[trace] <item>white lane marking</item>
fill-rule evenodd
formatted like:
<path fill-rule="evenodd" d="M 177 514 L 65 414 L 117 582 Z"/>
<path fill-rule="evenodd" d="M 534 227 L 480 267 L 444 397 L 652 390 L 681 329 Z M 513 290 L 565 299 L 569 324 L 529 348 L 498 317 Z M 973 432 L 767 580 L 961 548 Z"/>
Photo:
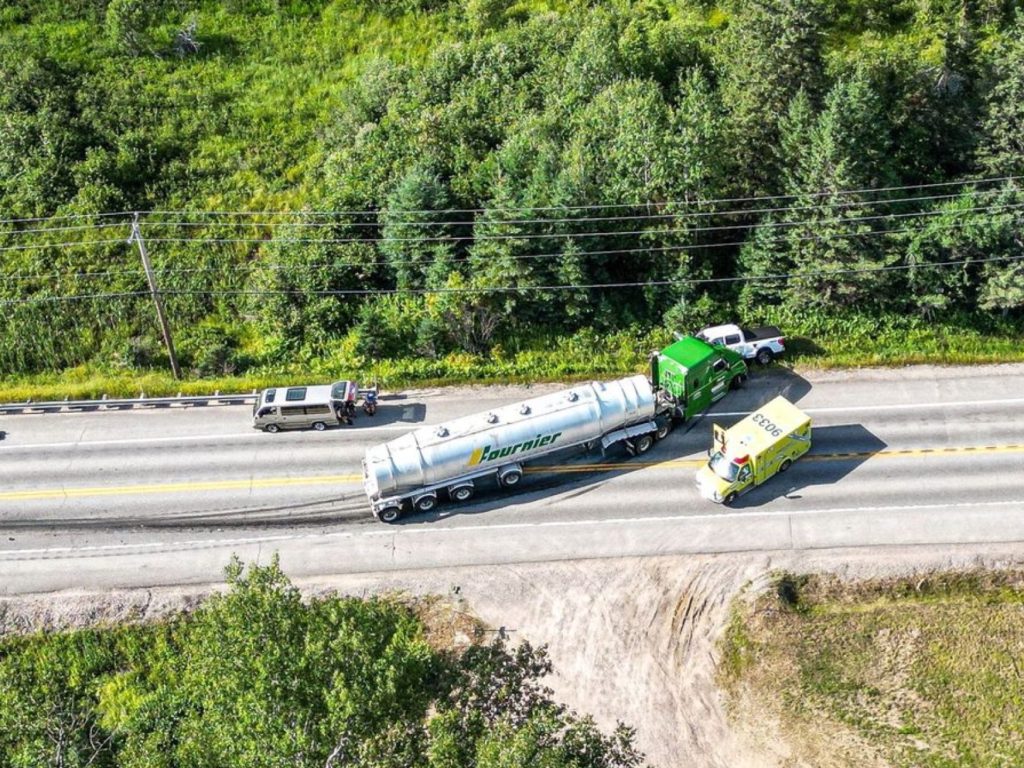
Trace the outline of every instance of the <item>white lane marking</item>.
<path fill-rule="evenodd" d="M 85 441 L 72 441 L 49 443 L 19 444 L 0 443 L 0 454 L 18 450 L 144 444 L 154 444 L 176 442 L 190 443 L 240 438 L 274 440 L 280 437 L 262 434 L 255 431 L 214 435 L 191 435 Z M 954 408 L 993 405 L 1011 405 L 1024 404 L 1024 398 L 1009 398 L 1011 399 L 896 404 L 860 406 L 801 408 L 805 413 L 821 413 L 873 412 L 877 411 L 940 408 Z M 361 434 L 392 431 L 407 432 L 420 428 L 430 428 L 437 424 L 423 424 L 411 425 L 385 425 L 353 429 L 347 434 Z M 706 411 L 700 417 L 730 416 L 748 416 L 750 411 Z"/>
<path fill-rule="evenodd" d="M 337 539 L 376 538 L 411 535 L 437 535 L 468 532 L 489 532 L 503 530 L 522 530 L 536 528 L 573 527 L 646 523 L 684 523 L 760 517 L 804 517 L 837 514 L 967 509 L 1013 505 L 1024 507 L 1024 499 L 983 502 L 964 502 L 949 504 L 929 504 L 810 509 L 806 510 L 735 511 L 693 515 L 670 515 L 664 516 L 511 523 L 483 524 L 449 527 L 430 526 L 416 529 L 381 525 L 381 530 L 355 532 L 343 531 L 314 535 L 320 539 Z M 142 549 L 201 547 L 207 548 L 309 539 L 311 534 L 283 534 L 275 536 L 259 536 L 248 538 L 205 539 L 161 542 L 4 550 L 0 552 L 0 560 L 27 555 L 47 555 L 66 553 L 112 552 Z"/>
<path fill-rule="evenodd" d="M 800 407 L 805 413 L 833 413 L 856 412 L 867 412 L 891 410 L 925 409 L 938 407 L 947 408 L 1011 404 L 1024 404 L 1024 398 L 1009 398 L 1011 399 L 942 402 L 891 404 L 882 405 L 831 407 Z M 715 411 L 702 414 L 709 416 L 747 416 L 749 411 L 731 412 L 721 412 Z"/>

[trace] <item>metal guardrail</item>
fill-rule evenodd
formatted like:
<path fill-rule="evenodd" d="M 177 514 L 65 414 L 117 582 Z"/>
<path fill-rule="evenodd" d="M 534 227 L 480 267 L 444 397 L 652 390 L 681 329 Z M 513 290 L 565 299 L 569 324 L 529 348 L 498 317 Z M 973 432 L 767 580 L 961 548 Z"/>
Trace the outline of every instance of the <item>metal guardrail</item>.
<path fill-rule="evenodd" d="M 192 407 L 247 404 L 254 403 L 259 393 L 257 389 L 250 393 L 227 394 L 223 395 L 216 391 L 213 395 L 164 397 L 147 397 L 142 392 L 138 398 L 109 398 L 105 395 L 99 400 L 28 401 L 13 403 L 0 403 L 0 415 L 51 413 L 89 411 L 122 410 L 153 408 Z"/>

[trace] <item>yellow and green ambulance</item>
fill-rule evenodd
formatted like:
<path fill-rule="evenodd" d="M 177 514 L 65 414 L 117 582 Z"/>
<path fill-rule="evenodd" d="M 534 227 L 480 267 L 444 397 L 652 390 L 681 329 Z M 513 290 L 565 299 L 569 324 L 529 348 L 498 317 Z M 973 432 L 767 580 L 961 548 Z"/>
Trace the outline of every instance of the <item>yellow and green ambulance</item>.
<path fill-rule="evenodd" d="M 729 504 L 738 496 L 756 487 L 777 473 L 786 471 L 793 462 L 809 450 L 811 443 L 811 419 L 783 396 L 778 396 L 727 430 L 716 424 L 713 428 L 714 444 L 709 453 L 709 462 L 697 472 L 697 488 L 703 497 L 715 502 Z"/>

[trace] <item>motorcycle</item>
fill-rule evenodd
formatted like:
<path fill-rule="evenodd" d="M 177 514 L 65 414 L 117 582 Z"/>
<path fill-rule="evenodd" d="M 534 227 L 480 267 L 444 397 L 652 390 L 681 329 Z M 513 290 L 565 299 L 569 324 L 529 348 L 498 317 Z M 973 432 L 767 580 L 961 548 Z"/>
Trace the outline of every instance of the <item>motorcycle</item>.
<path fill-rule="evenodd" d="M 377 392 L 374 390 L 369 390 L 365 393 L 362 406 L 365 413 L 370 416 L 375 415 L 377 408 Z"/>

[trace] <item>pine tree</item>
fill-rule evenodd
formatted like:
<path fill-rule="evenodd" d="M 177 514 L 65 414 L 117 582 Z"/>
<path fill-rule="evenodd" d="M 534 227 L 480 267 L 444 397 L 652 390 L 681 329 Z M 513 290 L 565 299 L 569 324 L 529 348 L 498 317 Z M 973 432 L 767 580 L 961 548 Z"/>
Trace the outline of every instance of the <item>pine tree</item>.
<path fill-rule="evenodd" d="M 1020 12 L 1015 26 L 1007 32 L 1006 42 L 996 58 L 995 81 L 987 101 L 987 116 L 984 122 L 979 152 L 981 165 L 990 176 L 1015 176 L 1024 175 L 1024 12 Z"/>
<path fill-rule="evenodd" d="M 397 287 L 401 289 L 416 289 L 424 287 L 430 276 L 436 280 L 435 260 L 448 261 L 456 226 L 450 223 L 456 219 L 452 212 L 448 188 L 433 170 L 421 164 L 412 167 L 398 183 L 380 216 L 382 223 L 380 249 L 393 269 Z"/>
<path fill-rule="evenodd" d="M 884 162 L 886 142 L 885 129 L 877 99 L 865 77 L 860 73 L 847 80 L 840 80 L 829 93 L 822 111 L 809 125 L 807 105 L 801 97 L 795 100 L 784 126 L 783 147 L 787 162 L 786 179 L 794 208 L 785 215 L 785 239 L 797 277 L 790 281 L 786 294 L 791 303 L 845 306 L 881 301 L 892 280 L 885 272 L 873 271 L 894 263 L 897 257 L 886 252 L 878 233 L 880 225 L 868 220 L 876 210 L 852 191 L 876 186 L 880 178 L 885 178 Z"/>
<path fill-rule="evenodd" d="M 813 95 L 819 91 L 822 70 L 821 47 L 825 9 L 819 0 L 752 0 L 741 4 L 720 51 L 729 55 L 720 62 L 725 75 L 722 84 L 723 102 L 731 112 L 730 131 L 733 176 L 740 185 L 740 193 L 755 195 L 771 194 L 778 191 L 776 168 L 771 159 L 779 137 L 779 120 L 786 114 L 789 103 L 801 88 Z"/>

